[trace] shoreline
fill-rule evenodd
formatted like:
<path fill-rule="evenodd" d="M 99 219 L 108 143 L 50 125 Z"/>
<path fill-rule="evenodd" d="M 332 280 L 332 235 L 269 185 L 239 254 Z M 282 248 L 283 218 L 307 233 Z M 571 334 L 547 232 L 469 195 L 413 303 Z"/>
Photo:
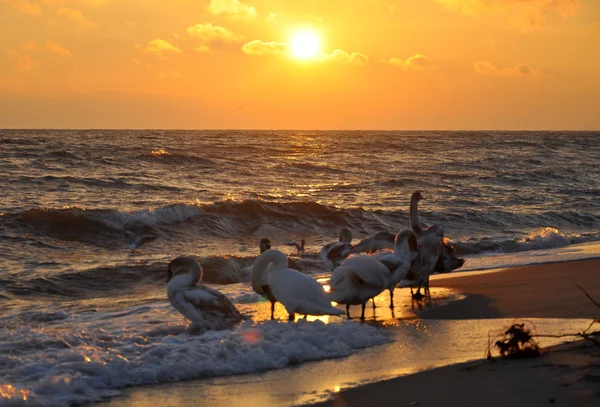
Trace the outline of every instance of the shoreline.
<path fill-rule="evenodd" d="M 596 406 L 600 403 L 600 391 L 597 385 L 600 380 L 600 348 L 583 339 L 578 341 L 558 345 L 543 349 L 540 357 L 520 359 L 502 359 L 496 356 L 491 362 L 485 359 L 445 366 L 391 379 L 379 381 L 335 392 L 329 400 L 305 405 L 314 407 L 393 406 L 452 406 L 521 407 L 540 406 L 550 404 L 587 407 Z"/>
<path fill-rule="evenodd" d="M 404 405 L 449 406 L 484 406 L 491 407 L 519 406 L 527 407 L 552 403 L 563 405 L 595 406 L 600 404 L 600 348 L 589 341 L 580 339 L 542 349 L 542 357 L 523 359 L 507 359 L 496 357 L 493 364 L 484 359 L 440 367 L 390 379 L 373 382 L 335 392 L 329 400 L 312 404 L 314 406 L 400 406 Z M 497 318 L 513 318 L 517 320 L 532 318 L 562 318 L 566 320 L 578 318 L 600 318 L 600 308 L 593 304 L 575 284 L 582 286 L 596 301 L 600 300 L 600 257 L 471 272 L 441 274 L 431 277 L 431 289 L 450 289 L 462 294 L 461 298 L 444 305 L 417 312 L 414 318 L 425 320 L 471 320 Z M 600 331 L 600 324 L 596 324 L 592 331 Z"/>
<path fill-rule="evenodd" d="M 583 287 L 593 298 L 600 299 L 600 258 L 588 259 L 513 267 L 473 274 L 469 272 L 431 276 L 431 287 L 441 287 L 453 290 L 465 295 L 464 299 L 453 301 L 447 305 L 426 310 L 417 316 L 426 319 L 463 319 L 496 318 L 594 318 L 599 315 L 598 309 L 575 284 Z"/>

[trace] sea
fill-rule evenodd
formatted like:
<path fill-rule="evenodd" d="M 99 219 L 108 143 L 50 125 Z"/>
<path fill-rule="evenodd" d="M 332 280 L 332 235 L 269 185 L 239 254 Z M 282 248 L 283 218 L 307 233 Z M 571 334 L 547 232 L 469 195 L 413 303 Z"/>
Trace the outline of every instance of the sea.
<path fill-rule="evenodd" d="M 250 289 L 247 270 L 259 253 L 258 242 L 265 237 L 290 256 L 290 267 L 325 281 L 329 271 L 317 255 L 323 245 L 337 240 L 341 227 L 351 228 L 355 241 L 379 231 L 397 232 L 408 227 L 408 210 L 411 193 L 421 191 L 420 214 L 424 224 L 445 224 L 445 234 L 457 255 L 467 260 L 459 272 L 592 256 L 589 252 L 564 250 L 600 240 L 600 132 L 312 131 L 0 130 L 0 406 L 27 405 L 59 406 L 88 405 L 119 396 L 126 387 L 219 377 L 278 369 L 308 361 L 342 357 L 394 340 L 376 324 L 361 324 L 338 317 L 303 323 L 264 320 L 261 298 Z M 204 266 L 203 282 L 225 293 L 249 319 L 235 330 L 189 334 L 186 320 L 169 305 L 166 296 L 167 263 L 179 255 L 191 255 Z M 157 237 L 131 252 L 126 232 Z M 304 253 L 286 243 L 306 241 Z"/>

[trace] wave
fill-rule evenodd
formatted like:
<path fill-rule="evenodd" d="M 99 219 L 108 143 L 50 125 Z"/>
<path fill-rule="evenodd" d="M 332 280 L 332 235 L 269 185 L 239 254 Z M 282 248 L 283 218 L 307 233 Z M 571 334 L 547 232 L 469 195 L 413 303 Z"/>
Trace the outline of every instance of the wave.
<path fill-rule="evenodd" d="M 259 324 L 247 322 L 232 331 L 210 331 L 200 335 L 192 335 L 184 332 L 184 328 L 169 321 L 151 328 L 132 329 L 125 326 L 83 329 L 74 327 L 66 331 L 24 328 L 15 330 L 0 330 L 0 348 L 11 349 L 11 355 L 0 355 L 0 377 L 10 376 L 13 380 L 9 388 L 2 385 L 4 405 L 68 406 L 93 403 L 109 397 L 116 397 L 124 387 L 155 384 L 273 370 L 310 361 L 345 357 L 361 349 L 390 342 L 385 330 L 351 321 L 326 324 L 319 321 L 284 324 L 272 320 Z"/>
<path fill-rule="evenodd" d="M 559 248 L 574 244 L 600 241 L 600 232 L 593 232 L 581 234 L 575 233 L 562 233 L 558 229 L 550 227 L 545 227 L 531 233 L 527 237 L 499 238 L 486 237 L 477 239 L 473 238 L 463 241 L 455 241 L 451 242 L 455 249 L 457 255 L 472 255 L 484 253 L 510 253 L 534 250 Z"/>
<path fill-rule="evenodd" d="M 154 150 L 147 154 L 140 155 L 139 157 L 143 159 L 166 164 L 193 164 L 208 167 L 212 167 L 216 165 L 214 161 L 210 159 L 190 154 L 180 153 L 178 152 L 172 153 L 164 149 L 157 149 L 159 150 Z"/>

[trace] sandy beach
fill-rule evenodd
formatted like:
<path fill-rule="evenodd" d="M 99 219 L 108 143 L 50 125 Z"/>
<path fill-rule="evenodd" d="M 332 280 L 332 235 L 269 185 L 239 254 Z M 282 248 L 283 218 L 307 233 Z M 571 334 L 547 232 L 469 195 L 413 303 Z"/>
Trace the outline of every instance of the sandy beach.
<path fill-rule="evenodd" d="M 545 349 L 541 357 L 517 360 L 496 359 L 492 362 L 484 360 L 449 366 L 340 391 L 332 400 L 317 405 L 328 406 L 408 406 L 412 405 L 433 406 L 540 406 L 552 404 L 561 405 L 596 406 L 600 404 L 600 348 L 588 341 L 582 340 Z M 594 299 L 600 299 L 600 258 L 520 267 L 477 273 L 461 273 L 433 276 L 431 286 L 450 288 L 465 294 L 466 298 L 441 307 L 427 309 L 418 314 L 425 319 L 535 318 L 600 318 L 600 311 L 574 284 L 582 285 Z"/>

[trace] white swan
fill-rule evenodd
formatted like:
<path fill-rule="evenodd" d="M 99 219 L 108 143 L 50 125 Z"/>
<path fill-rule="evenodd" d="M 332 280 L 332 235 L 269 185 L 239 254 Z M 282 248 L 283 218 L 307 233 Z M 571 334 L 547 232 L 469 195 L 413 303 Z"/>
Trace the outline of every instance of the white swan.
<path fill-rule="evenodd" d="M 442 240 L 437 263 L 435 269 L 437 272 L 448 272 L 460 268 L 464 264 L 465 260 L 455 256 L 453 247 L 449 245 Z M 417 236 L 418 238 L 430 228 L 430 227 L 421 222 L 418 212 L 418 202 L 423 199 L 424 199 L 420 191 L 415 191 L 411 196 L 409 215 L 409 220 L 410 226 Z"/>
<path fill-rule="evenodd" d="M 346 227 L 341 229 L 339 236 L 339 241 L 327 244 L 320 250 L 320 257 L 328 269 L 332 270 L 344 259 L 351 253 L 352 232 Z"/>
<path fill-rule="evenodd" d="M 267 279 L 267 274 L 262 271 L 255 268 L 256 262 L 251 266 L 244 268 L 244 272 L 249 272 L 251 275 L 251 285 L 255 292 L 269 300 L 271 304 L 271 319 L 274 319 L 274 314 L 275 304 L 277 301 L 270 291 Z M 259 244 L 260 253 L 261 255 L 266 251 L 271 249 L 270 239 L 262 238 Z"/>
<path fill-rule="evenodd" d="M 414 299 L 424 298 L 420 291 L 421 287 L 425 285 L 425 293 L 429 294 L 429 276 L 434 272 L 440 255 L 441 245 L 444 235 L 444 225 L 434 225 L 422 233 L 418 240 L 418 245 L 419 253 L 412 263 L 410 274 L 410 279 L 415 280 L 418 285 L 418 290 L 414 295 L 411 287 L 411 293 Z"/>
<path fill-rule="evenodd" d="M 387 288 L 390 292 L 390 308 L 394 309 L 393 296 L 394 290 L 400 281 L 404 279 L 411 268 L 411 264 L 419 253 L 417 238 L 413 231 L 409 229 L 404 229 L 397 234 L 395 238 L 394 248 L 394 252 L 384 251 L 377 252 L 374 256 L 378 261 L 388 268 L 390 272 L 390 276 L 388 280 Z"/>
<path fill-rule="evenodd" d="M 359 255 L 352 255 L 343 261 L 340 266 L 335 269 L 332 274 L 329 281 L 330 290 L 329 297 L 331 300 L 342 304 L 346 304 L 346 313 L 350 319 L 349 309 L 351 305 L 362 304 L 362 312 L 360 318 L 364 320 L 364 314 L 366 303 L 371 298 L 375 297 L 387 288 L 390 275 L 388 268 L 371 256 L 358 254 Z"/>
<path fill-rule="evenodd" d="M 211 288 L 198 284 L 202 277 L 202 268 L 195 260 L 189 257 L 181 256 L 171 261 L 168 266 L 167 291 L 168 298 L 173 307 L 193 323 L 192 326 L 215 330 L 228 329 L 243 319 L 242 315 L 228 299 L 220 292 Z"/>
<path fill-rule="evenodd" d="M 345 313 L 341 310 L 337 309 L 332 306 L 321 284 L 311 277 L 289 268 L 287 256 L 283 253 L 275 249 L 270 249 L 261 254 L 254 264 L 253 276 L 260 276 L 261 280 L 266 277 L 268 289 L 275 299 L 283 304 L 289 315 L 289 320 L 294 320 L 295 313 L 307 315 L 340 315 Z"/>

